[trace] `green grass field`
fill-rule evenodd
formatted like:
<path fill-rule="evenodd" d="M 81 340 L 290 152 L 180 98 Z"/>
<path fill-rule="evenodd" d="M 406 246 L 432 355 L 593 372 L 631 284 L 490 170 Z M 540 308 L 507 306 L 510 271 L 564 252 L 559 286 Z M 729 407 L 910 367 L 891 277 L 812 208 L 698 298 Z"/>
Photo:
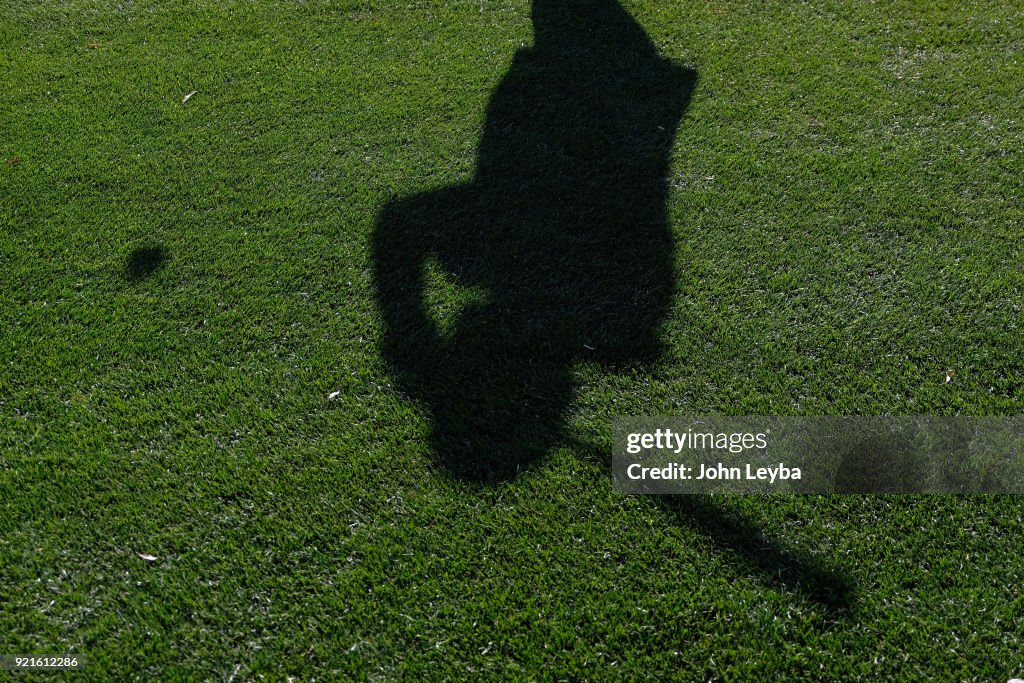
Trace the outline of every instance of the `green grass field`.
<path fill-rule="evenodd" d="M 89 662 L 67 680 L 816 680 L 1001 681 L 1024 674 L 1024 502 L 1013 496 L 630 497 L 613 493 L 609 469 L 612 415 L 1011 415 L 1023 412 L 1024 16 L 1012 1 L 824 3 L 658 0 L 536 0 L 537 36 L 528 0 L 379 2 L 364 0 L 0 0 L 0 654 L 78 652 Z"/>

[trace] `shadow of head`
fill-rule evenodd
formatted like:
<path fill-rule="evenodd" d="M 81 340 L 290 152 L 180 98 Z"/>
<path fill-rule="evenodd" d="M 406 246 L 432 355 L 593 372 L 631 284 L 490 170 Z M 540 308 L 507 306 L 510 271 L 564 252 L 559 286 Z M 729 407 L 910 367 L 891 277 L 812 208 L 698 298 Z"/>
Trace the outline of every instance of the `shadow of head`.
<path fill-rule="evenodd" d="M 138 281 L 152 274 L 162 266 L 167 257 L 166 251 L 163 247 L 158 245 L 138 248 L 131 252 L 126 262 L 125 271 L 127 278 L 132 281 Z"/>
<path fill-rule="evenodd" d="M 534 46 L 519 52 L 489 101 L 472 181 L 388 204 L 379 215 L 373 241 L 376 295 L 386 325 L 382 350 L 401 386 L 429 409 L 433 426 L 433 450 L 443 465 L 457 477 L 488 481 L 512 477 L 560 440 L 565 414 L 574 396 L 573 365 L 592 362 L 613 370 L 653 361 L 660 355 L 659 328 L 675 294 L 674 245 L 666 216 L 667 176 L 674 134 L 695 85 L 695 73 L 662 59 L 638 24 L 613 0 L 534 1 Z"/>

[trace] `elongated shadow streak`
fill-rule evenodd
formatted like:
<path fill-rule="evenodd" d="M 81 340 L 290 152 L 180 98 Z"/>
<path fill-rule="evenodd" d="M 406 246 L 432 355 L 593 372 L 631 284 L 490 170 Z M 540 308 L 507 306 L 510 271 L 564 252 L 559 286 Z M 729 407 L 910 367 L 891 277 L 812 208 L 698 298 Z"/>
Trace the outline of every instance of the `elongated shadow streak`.
<path fill-rule="evenodd" d="M 724 556 L 748 567 L 764 584 L 800 595 L 822 607 L 832 618 L 839 619 L 846 615 L 856 602 L 857 584 L 853 576 L 823 559 L 801 550 L 790 547 L 784 542 L 765 533 L 758 521 L 728 505 L 725 498 L 702 495 L 646 495 L 653 505 L 682 525 L 697 529 L 711 540 L 713 544 Z M 572 443 L 573 450 L 589 461 L 600 464 L 603 469 L 611 471 L 610 445 L 603 445 L 577 438 Z"/>
<path fill-rule="evenodd" d="M 702 496 L 656 496 L 660 508 L 674 515 L 679 521 L 698 528 L 710 537 L 716 545 L 757 571 L 766 583 L 790 590 L 815 602 L 834 614 L 846 612 L 855 600 L 856 585 L 852 577 L 810 554 L 795 551 L 764 535 L 756 523 L 744 516 Z"/>

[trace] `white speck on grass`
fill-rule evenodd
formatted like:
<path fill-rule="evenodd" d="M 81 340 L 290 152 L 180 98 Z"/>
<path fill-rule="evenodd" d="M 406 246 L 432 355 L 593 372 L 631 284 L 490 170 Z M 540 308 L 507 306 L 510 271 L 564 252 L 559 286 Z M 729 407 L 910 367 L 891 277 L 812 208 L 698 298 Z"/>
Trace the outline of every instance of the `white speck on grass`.
<path fill-rule="evenodd" d="M 183 97 L 182 102 L 183 104 L 187 102 L 191 97 L 197 93 L 197 91 L 193 90 L 187 94 Z"/>

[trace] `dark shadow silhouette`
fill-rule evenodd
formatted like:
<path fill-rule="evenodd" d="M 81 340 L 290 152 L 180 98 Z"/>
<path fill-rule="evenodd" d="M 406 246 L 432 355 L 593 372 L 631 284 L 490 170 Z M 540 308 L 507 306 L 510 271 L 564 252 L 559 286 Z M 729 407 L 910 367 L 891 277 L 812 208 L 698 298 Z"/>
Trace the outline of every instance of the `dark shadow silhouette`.
<path fill-rule="evenodd" d="M 485 482 L 507 479 L 559 442 L 572 445 L 584 456 L 607 460 L 607 450 L 587 448 L 563 430 L 564 415 L 573 397 L 572 365 L 589 360 L 614 370 L 654 360 L 659 356 L 659 327 L 675 295 L 674 246 L 666 215 L 666 179 L 673 137 L 696 82 L 696 73 L 662 60 L 643 31 L 614 0 L 534 0 L 535 47 L 519 52 L 489 103 L 474 176 L 469 183 L 389 203 L 379 215 L 373 242 L 376 293 L 385 324 L 383 354 L 401 388 L 428 408 L 432 423 L 432 450 L 446 470 L 459 478 Z M 845 609 L 851 600 L 853 584 L 846 576 L 765 538 L 752 522 L 700 497 L 657 497 L 657 505 L 681 522 L 697 526 L 772 582 L 790 587 L 832 609 Z M 451 297 L 461 286 L 484 291 L 476 297 Z"/>
<path fill-rule="evenodd" d="M 132 281 L 138 281 L 150 275 L 160 268 L 166 259 L 166 251 L 161 245 L 136 248 L 129 256 L 125 268 L 127 278 Z"/>
<path fill-rule="evenodd" d="M 572 364 L 583 359 L 616 369 L 654 359 L 659 353 L 659 326 L 674 295 L 673 240 L 665 215 L 666 179 L 674 133 L 695 85 L 695 73 L 661 59 L 641 27 L 613 0 L 535 0 L 533 7 L 534 47 L 520 51 L 489 102 L 475 174 L 469 183 L 387 204 L 379 217 L 373 242 L 377 297 L 386 325 L 383 352 L 402 388 L 428 408 L 433 423 L 432 450 L 454 476 L 487 482 L 508 478 L 551 448 L 561 438 L 564 413 L 573 398 Z M 440 326 L 432 314 L 430 281 L 450 290 L 465 286 L 483 289 L 478 301 L 454 313 L 448 326 Z"/>

